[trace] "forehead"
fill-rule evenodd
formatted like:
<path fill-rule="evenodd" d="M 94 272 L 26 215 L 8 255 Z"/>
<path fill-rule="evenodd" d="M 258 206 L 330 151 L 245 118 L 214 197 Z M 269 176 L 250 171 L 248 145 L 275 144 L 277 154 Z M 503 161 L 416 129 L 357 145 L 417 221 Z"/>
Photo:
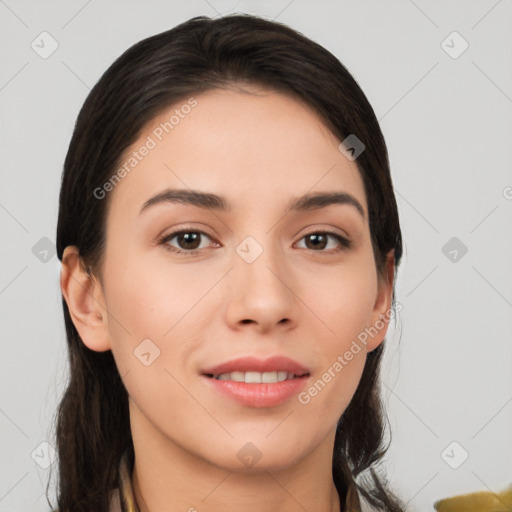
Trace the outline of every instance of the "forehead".
<path fill-rule="evenodd" d="M 277 208 L 294 197 L 318 190 L 344 190 L 357 197 L 366 211 L 364 186 L 355 162 L 349 160 L 338 150 L 339 140 L 325 125 L 319 115 L 312 109 L 291 96 L 268 89 L 244 86 L 244 90 L 232 89 L 216 89 L 186 98 L 165 109 L 143 129 L 137 141 L 126 151 L 122 162 L 127 172 L 110 194 L 111 210 L 138 210 L 147 199 L 166 188 L 186 188 L 221 194 L 242 205 L 257 196 L 260 207 Z"/>

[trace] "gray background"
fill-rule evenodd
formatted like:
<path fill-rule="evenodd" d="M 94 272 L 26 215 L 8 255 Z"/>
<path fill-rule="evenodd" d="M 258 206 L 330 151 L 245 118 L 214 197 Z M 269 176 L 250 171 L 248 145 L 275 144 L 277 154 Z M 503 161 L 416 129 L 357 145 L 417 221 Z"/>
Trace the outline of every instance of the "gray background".
<path fill-rule="evenodd" d="M 1 75 L 0 80 L 1 137 L 0 196 L 1 257 L 0 274 L 1 341 L 0 452 L 0 511 L 48 511 L 44 494 L 51 462 L 52 418 L 67 377 L 67 359 L 59 283 L 60 266 L 54 247 L 61 170 L 76 116 L 90 89 L 116 57 L 138 40 L 168 29 L 193 16 L 204 14 L 213 17 L 235 11 L 253 13 L 284 22 L 325 46 L 345 64 L 365 91 L 379 118 L 388 146 L 405 242 L 405 256 L 399 271 L 397 298 L 403 306 L 396 329 L 391 329 L 382 379 L 393 436 L 384 467 L 391 482 L 414 511 L 433 511 L 433 501 L 446 496 L 480 490 L 499 491 L 512 482 L 512 338 L 512 256 L 512 5 L 509 0 L 455 1 L 398 0 L 378 1 L 274 1 L 198 0 L 186 2 L 129 1 L 28 1 L 0 0 Z M 39 52 L 51 50 L 51 41 L 46 30 L 59 46 L 46 60 L 30 46 L 33 40 Z M 470 47 L 459 55 L 466 40 Z"/>

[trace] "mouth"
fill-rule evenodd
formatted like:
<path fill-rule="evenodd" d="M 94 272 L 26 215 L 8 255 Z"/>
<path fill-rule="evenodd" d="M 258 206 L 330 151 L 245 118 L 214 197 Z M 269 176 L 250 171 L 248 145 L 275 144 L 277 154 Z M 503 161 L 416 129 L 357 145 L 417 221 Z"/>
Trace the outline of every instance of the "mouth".
<path fill-rule="evenodd" d="M 284 403 L 300 392 L 306 385 L 310 376 L 310 371 L 292 359 L 282 356 L 276 356 L 263 360 L 251 356 L 239 358 L 204 370 L 200 373 L 209 388 L 223 396 L 244 406 L 255 408 L 266 408 L 275 407 Z"/>
<path fill-rule="evenodd" d="M 233 380 L 237 382 L 256 383 L 273 383 L 291 379 L 309 374 L 309 370 L 298 362 L 288 357 L 282 356 L 274 356 L 263 360 L 253 356 L 245 356 L 222 363 L 212 367 L 203 369 L 202 374 L 218 380 Z"/>
<path fill-rule="evenodd" d="M 227 380 L 236 382 L 240 382 L 248 384 L 272 384 L 289 380 L 300 378 L 305 376 L 309 376 L 309 373 L 303 373 L 299 375 L 283 370 L 264 372 L 252 371 L 236 371 L 217 374 L 204 374 L 206 377 L 218 380 Z"/>

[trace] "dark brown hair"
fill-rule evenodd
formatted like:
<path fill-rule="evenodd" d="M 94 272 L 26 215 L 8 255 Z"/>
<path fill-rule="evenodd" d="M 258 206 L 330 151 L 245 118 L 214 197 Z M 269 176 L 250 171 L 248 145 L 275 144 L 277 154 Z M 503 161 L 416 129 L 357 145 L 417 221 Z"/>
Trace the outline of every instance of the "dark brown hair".
<path fill-rule="evenodd" d="M 108 199 L 100 200 L 92 193 L 113 175 L 125 150 L 134 143 L 147 123 L 172 104 L 201 92 L 238 83 L 257 84 L 292 96 L 306 104 L 319 114 L 329 129 L 342 141 L 352 133 L 365 144 L 365 150 L 356 160 L 364 183 L 369 213 L 369 225 L 378 277 L 385 276 L 386 255 L 393 250 L 396 269 L 402 256 L 402 243 L 398 212 L 391 179 L 386 145 L 373 109 L 358 84 L 338 59 L 323 47 L 283 24 L 250 15 L 239 14 L 213 19 L 203 16 L 191 19 L 172 29 L 140 41 L 122 54 L 108 69 L 90 92 L 78 116 L 65 161 L 60 192 L 57 234 L 57 253 L 61 262 L 65 246 L 76 245 L 86 269 L 101 278 Z M 98 352 L 88 349 L 80 338 L 63 297 L 63 307 L 69 354 L 70 378 L 56 414 L 56 443 L 58 455 L 59 478 L 57 498 L 60 512 L 108 512 L 109 491 L 117 486 L 118 465 L 125 448 L 133 449 L 126 392 L 111 352 Z M 377 466 L 384 453 L 385 415 L 381 402 L 378 375 L 384 347 L 383 343 L 368 354 L 362 377 L 354 396 L 338 423 L 333 456 L 333 478 L 342 502 L 354 478 L 362 495 L 379 510 L 402 511 L 404 506 L 388 487 Z M 396 306 L 393 282 L 393 306 Z"/>

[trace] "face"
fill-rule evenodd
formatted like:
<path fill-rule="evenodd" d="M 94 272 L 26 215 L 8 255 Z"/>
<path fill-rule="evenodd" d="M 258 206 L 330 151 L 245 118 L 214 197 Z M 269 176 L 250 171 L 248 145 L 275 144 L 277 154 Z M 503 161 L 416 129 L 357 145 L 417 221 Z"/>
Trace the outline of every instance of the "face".
<path fill-rule="evenodd" d="M 247 87 L 245 91 L 213 90 L 172 106 L 149 124 L 124 157 L 133 159 L 119 182 L 101 200 L 109 200 L 102 284 L 95 280 L 90 312 L 100 303 L 92 321 L 72 315 L 85 345 L 96 351 L 111 350 L 129 395 L 132 430 L 223 468 L 241 470 L 248 468 L 246 455 L 261 457 L 257 467 L 286 467 L 329 443 L 331 452 L 336 424 L 356 390 L 368 353 L 382 341 L 388 324 L 381 319 L 389 312 L 391 292 L 389 281 L 378 280 L 370 237 L 367 202 L 363 183 L 355 162 L 347 159 L 338 148 L 339 141 L 312 110 L 284 94 Z M 321 194 L 339 194 L 337 202 L 311 199 Z M 361 334 L 376 324 L 382 327 L 372 336 Z M 310 200 L 296 201 L 307 194 Z"/>

